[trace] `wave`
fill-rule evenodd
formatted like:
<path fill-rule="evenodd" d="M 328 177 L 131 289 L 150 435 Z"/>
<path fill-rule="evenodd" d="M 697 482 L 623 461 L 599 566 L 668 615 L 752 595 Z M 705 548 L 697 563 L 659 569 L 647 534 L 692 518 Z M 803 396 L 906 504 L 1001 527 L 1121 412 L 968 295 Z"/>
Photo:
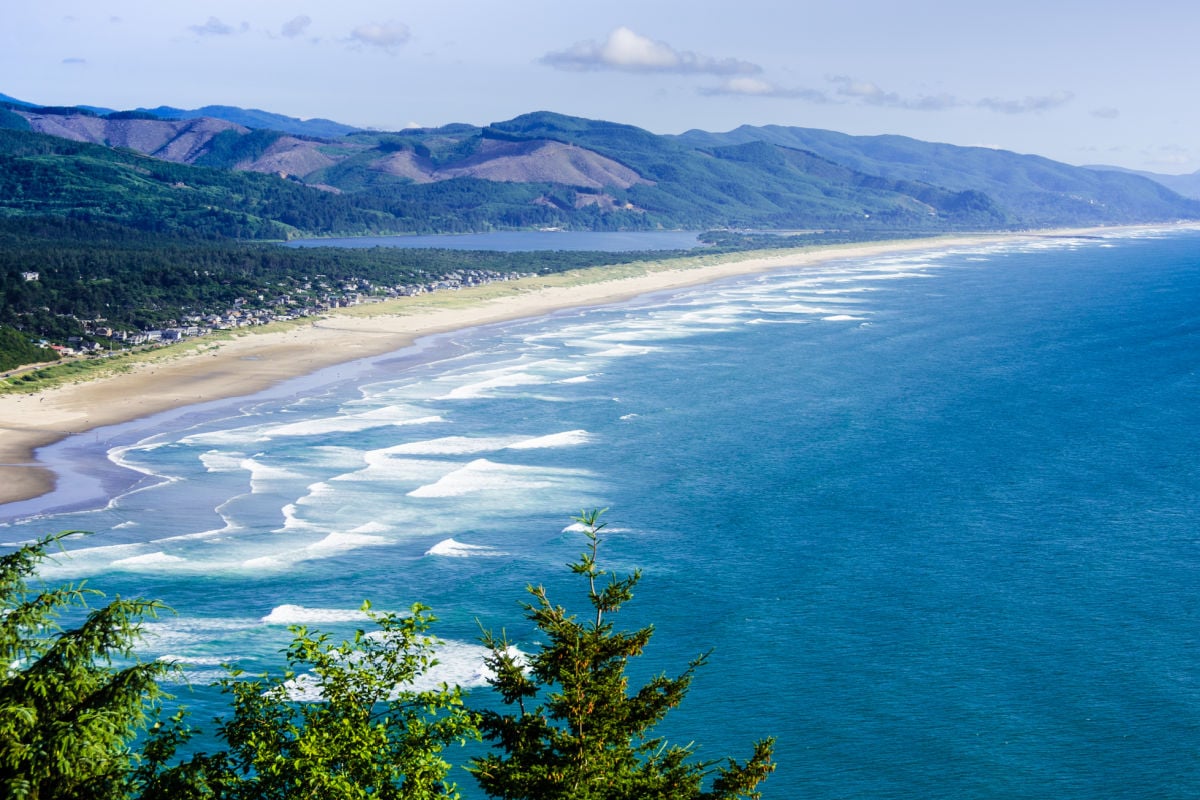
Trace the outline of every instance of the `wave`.
<path fill-rule="evenodd" d="M 519 450 L 566 447 L 582 445 L 593 441 L 593 437 L 585 430 L 572 430 L 564 432 L 537 437 L 517 442 L 509 446 L 508 449 Z"/>
<path fill-rule="evenodd" d="M 509 555 L 488 546 L 467 544 L 459 542 L 452 538 L 448 538 L 439 542 L 424 553 L 425 556 L 434 556 L 462 558 L 467 557 L 494 557 Z"/>
<path fill-rule="evenodd" d="M 266 615 L 261 618 L 260 622 L 271 625 L 299 625 L 321 623 L 355 622 L 368 619 L 367 613 L 359 609 L 347 609 L 313 608 L 292 604 L 285 604 L 276 607 Z"/>
<path fill-rule="evenodd" d="M 387 449 L 386 454 L 441 455 L 461 455 L 500 450 L 510 446 L 519 441 L 519 437 L 480 437 L 450 436 L 430 440 L 408 443 Z"/>
<path fill-rule="evenodd" d="M 541 377 L 523 371 L 521 372 L 508 372 L 480 381 L 465 384 L 457 387 L 442 396 L 438 399 L 474 399 L 494 397 L 494 390 L 544 384 L 548 381 Z"/>
<path fill-rule="evenodd" d="M 867 317 L 849 315 L 847 314 L 836 314 L 830 316 L 822 317 L 822 321 L 864 321 Z"/>
<path fill-rule="evenodd" d="M 491 652 L 481 645 L 452 640 L 447 640 L 438 645 L 435 652 L 437 663 L 412 680 L 396 687 L 397 692 L 402 691 L 426 692 L 439 690 L 445 685 L 465 688 L 482 687 L 495 677 L 494 672 L 484 662 Z M 300 702 L 314 702 L 322 699 L 319 678 L 311 673 L 304 673 L 285 683 L 289 699 Z M 516 656 L 519 664 L 524 662 L 525 654 L 511 646 L 508 652 Z"/>
<path fill-rule="evenodd" d="M 111 562 L 112 567 L 130 567 L 173 565 L 186 562 L 188 560 L 179 556 L 170 555 L 161 551 L 128 557 Z"/>
<path fill-rule="evenodd" d="M 211 450 L 199 455 L 199 460 L 208 473 L 238 472 L 243 468 L 243 462 L 246 458 L 245 453 Z"/>
<path fill-rule="evenodd" d="M 319 541 L 305 548 L 304 555 L 317 554 L 326 555 L 332 552 L 343 552 L 360 548 L 360 547 L 387 544 L 388 540 L 384 537 L 362 533 L 346 532 L 344 533 L 331 533 Z"/>
<path fill-rule="evenodd" d="M 188 656 L 173 654 L 163 654 L 154 659 L 159 662 L 184 665 L 203 666 L 220 666 L 227 663 L 232 663 L 238 659 L 235 656 Z"/>
<path fill-rule="evenodd" d="M 645 355 L 658 352 L 662 352 L 662 348 L 651 347 L 647 346 L 638 346 L 623 344 L 593 353 L 593 357 L 615 358 Z"/>
<path fill-rule="evenodd" d="M 294 438 L 323 436 L 335 433 L 353 433 L 381 427 L 431 424 L 444 421 L 440 415 L 430 413 L 429 409 L 405 405 L 389 405 L 358 413 L 338 414 L 293 422 L 260 424 L 193 434 L 181 438 L 179 442 L 186 445 L 221 446 L 243 447 L 250 444 L 264 442 L 279 438 Z"/>
<path fill-rule="evenodd" d="M 556 488 L 563 484 L 565 475 L 576 471 L 560 470 L 555 474 L 543 469 L 525 466 L 502 464 L 483 459 L 477 459 L 444 476 L 436 482 L 424 485 L 407 493 L 409 497 L 432 498 L 455 497 L 474 493 L 492 491 L 516 492 L 537 489 Z"/>

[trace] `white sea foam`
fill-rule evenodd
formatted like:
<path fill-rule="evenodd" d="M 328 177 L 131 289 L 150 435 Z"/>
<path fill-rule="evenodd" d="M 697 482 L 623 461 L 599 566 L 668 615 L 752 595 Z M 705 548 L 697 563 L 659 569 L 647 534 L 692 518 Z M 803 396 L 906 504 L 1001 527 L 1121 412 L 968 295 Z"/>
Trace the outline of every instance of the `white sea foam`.
<path fill-rule="evenodd" d="M 287 569 L 292 566 L 292 561 L 283 559 L 275 556 L 263 556 L 244 560 L 238 567 L 242 571 L 269 573 L 279 572 Z"/>
<path fill-rule="evenodd" d="M 274 625 L 298 625 L 349 622 L 354 622 L 364 620 L 368 618 L 366 613 L 360 609 L 347 609 L 313 608 L 292 604 L 285 604 L 276 607 L 269 613 L 260 619 L 262 623 Z"/>
<path fill-rule="evenodd" d="M 546 379 L 526 372 L 516 372 L 498 375 L 494 377 L 460 386 L 443 395 L 440 399 L 474 399 L 491 397 L 495 395 L 495 390 L 524 386 L 539 385 L 546 383 Z"/>
<path fill-rule="evenodd" d="M 822 318 L 823 321 L 861 321 L 867 318 L 864 317 L 842 314 L 830 315 Z"/>
<path fill-rule="evenodd" d="M 216 450 L 211 450 L 200 455 L 199 459 L 209 473 L 237 472 L 243 468 L 242 464 L 246 457 L 245 453 Z"/>
<path fill-rule="evenodd" d="M 112 562 L 112 566 L 119 567 L 156 566 L 167 564 L 176 564 L 186 562 L 184 558 L 168 554 L 160 551 L 120 559 Z"/>
<path fill-rule="evenodd" d="M 435 654 L 438 663 L 412 680 L 395 687 L 396 693 L 403 691 L 425 692 L 440 690 L 443 685 L 467 688 L 486 686 L 494 674 L 484 661 L 491 651 L 480 645 L 452 640 L 447 640 L 438 645 Z M 319 678 L 311 673 L 304 673 L 285 683 L 289 698 L 299 702 L 316 702 L 322 698 Z M 517 657 L 518 663 L 525 663 L 525 654 L 511 646 L 508 652 Z"/>
<path fill-rule="evenodd" d="M 126 521 L 113 526 L 112 530 L 117 530 L 138 527 L 139 523 L 132 521 Z"/>
<path fill-rule="evenodd" d="M 442 421 L 440 415 L 430 413 L 429 409 L 405 405 L 389 405 L 358 413 L 338 414 L 293 422 L 260 424 L 231 429 L 193 434 L 180 439 L 181 444 L 240 448 L 279 438 L 315 437 L 336 433 L 352 433 L 379 427 L 429 424 Z"/>
<path fill-rule="evenodd" d="M 305 555 L 314 554 L 326 555 L 336 552 L 344 552 L 367 546 L 379 545 L 388 543 L 387 539 L 380 536 L 351 532 L 344 533 L 331 533 L 319 541 L 308 546 L 305 550 Z"/>
<path fill-rule="evenodd" d="M 385 448 L 363 454 L 367 464 L 363 469 L 335 476 L 330 481 L 310 488 L 308 496 L 312 498 L 342 494 L 348 490 L 342 484 L 351 483 L 372 483 L 385 482 L 394 486 L 422 484 L 438 479 L 455 466 L 449 462 L 439 459 L 407 457 L 393 453 L 394 448 Z"/>
<path fill-rule="evenodd" d="M 388 532 L 389 528 L 381 523 L 375 522 L 369 522 L 353 529 L 350 533 L 361 534 L 375 534 Z"/>
<path fill-rule="evenodd" d="M 574 384 L 590 382 L 592 381 L 592 377 L 588 375 L 580 375 L 573 377 L 559 380 L 557 383 L 566 384 Z"/>
<path fill-rule="evenodd" d="M 197 656 L 193 655 L 189 656 L 173 654 L 165 654 L 157 657 L 155 660 L 160 662 L 184 665 L 201 666 L 220 666 L 227 663 L 232 663 L 238 659 L 236 657 L 216 656 Z"/>
<path fill-rule="evenodd" d="M 446 475 L 434 483 L 424 485 L 408 493 L 409 497 L 424 498 L 452 497 L 489 491 L 518 492 L 540 489 L 557 488 L 573 477 L 584 474 L 574 470 L 550 470 L 526 466 L 502 464 L 483 459 L 477 459 Z"/>
<path fill-rule="evenodd" d="M 176 617 L 144 622 L 142 629 L 142 643 L 148 652 L 186 652 L 192 649 L 202 649 L 213 641 L 233 632 L 249 630 L 261 626 L 261 621 L 254 618 L 205 618 Z"/>
<path fill-rule="evenodd" d="M 807 305 L 795 303 L 794 304 L 784 305 L 773 307 L 769 309 L 763 309 L 776 313 L 783 313 L 801 315 L 829 315 L 841 312 L 844 309 Z"/>
<path fill-rule="evenodd" d="M 565 447 L 577 446 L 590 443 L 594 438 L 585 430 L 572 430 L 559 433 L 522 440 L 509 445 L 508 449 L 517 450 L 522 450 Z"/>
<path fill-rule="evenodd" d="M 470 557 L 496 557 L 508 554 L 488 546 L 467 544 L 459 542 L 452 537 L 439 542 L 425 552 L 425 556 L 436 556 L 461 558 Z"/>
<path fill-rule="evenodd" d="M 415 416 L 410 409 L 389 407 L 353 415 L 341 415 L 276 426 L 262 431 L 262 437 L 266 438 L 323 436 L 334 433 L 353 433 L 379 427 L 420 425 L 433 424 L 444 421 L 440 415 L 424 413 Z"/>
<path fill-rule="evenodd" d="M 460 455 L 494 451 L 503 449 L 519 441 L 519 437 L 478 437 L 450 436 L 430 440 L 408 443 L 390 448 L 383 452 L 390 456 L 394 454 L 427 455 Z"/>
<path fill-rule="evenodd" d="M 592 356 L 606 358 L 619 358 L 644 355 L 657 352 L 662 352 L 662 348 L 651 347 L 647 346 L 637 346 L 625 344 L 621 344 L 614 347 L 610 348 L 594 353 Z"/>
<path fill-rule="evenodd" d="M 829 289 L 817 289 L 811 290 L 812 294 L 820 296 L 838 296 L 852 294 L 874 292 L 879 291 L 877 287 L 861 286 L 855 287 L 844 287 Z M 843 299 L 844 303 L 849 299 Z"/>

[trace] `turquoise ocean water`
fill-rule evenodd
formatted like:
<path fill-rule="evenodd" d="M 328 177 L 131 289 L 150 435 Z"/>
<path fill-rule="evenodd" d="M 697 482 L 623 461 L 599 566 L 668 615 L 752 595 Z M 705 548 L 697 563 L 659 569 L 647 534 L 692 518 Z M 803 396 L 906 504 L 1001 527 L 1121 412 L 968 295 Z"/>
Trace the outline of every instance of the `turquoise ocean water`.
<path fill-rule="evenodd" d="M 891 256 L 753 277 L 434 338 L 411 350 L 322 372 L 267 393 L 77 437 L 47 453 L 65 472 L 63 491 L 48 500 L 0 508 L 0 541 L 11 543 L 68 527 L 96 532 L 45 573 L 49 579 L 85 578 L 106 592 L 162 598 L 180 613 L 150 625 L 145 657 L 179 657 L 197 685 L 221 675 L 222 661 L 253 670 L 276 666 L 291 622 L 348 632 L 364 597 L 383 609 L 430 604 L 446 644 L 438 679 L 481 685 L 477 626 L 500 628 L 528 648 L 536 637 L 517 606 L 527 583 L 546 584 L 555 600 L 582 609 L 582 588 L 563 566 L 582 550 L 568 517 L 586 507 L 609 507 L 602 561 L 617 569 L 643 568 L 643 584 L 621 617 L 629 627 L 653 621 L 658 632 L 636 674 L 679 671 L 698 652 L 714 649 L 685 703 L 662 732 L 706 758 L 745 756 L 757 736 L 776 735 L 779 769 L 763 788 L 768 798 L 1185 798 L 1200 792 L 1200 232 L 1145 231 Z M 212 692 L 180 690 L 202 727 L 220 706 Z"/>

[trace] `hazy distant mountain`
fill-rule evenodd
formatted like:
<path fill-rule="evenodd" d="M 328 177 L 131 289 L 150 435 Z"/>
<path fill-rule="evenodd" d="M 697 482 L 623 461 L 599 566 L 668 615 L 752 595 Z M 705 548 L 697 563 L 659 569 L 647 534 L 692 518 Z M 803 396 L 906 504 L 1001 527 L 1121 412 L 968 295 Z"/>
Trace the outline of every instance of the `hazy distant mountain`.
<path fill-rule="evenodd" d="M 0 94 L 0 103 L 5 103 L 18 106 L 33 106 L 34 104 L 23 101 L 4 94 Z"/>
<path fill-rule="evenodd" d="M 1134 170 L 1114 166 L 1102 165 L 1088 165 L 1088 169 L 1119 172 L 1138 175 L 1157 182 L 1183 196 L 1194 199 L 1200 199 L 1200 170 L 1189 174 L 1176 175 Z"/>
<path fill-rule="evenodd" d="M 1092 170 L 1005 151 L 928 143 L 900 136 L 858 137 L 815 129 L 746 126 L 726 133 L 691 132 L 678 136 L 662 136 L 628 125 L 538 111 L 484 127 L 461 124 L 388 133 L 361 131 L 323 120 L 302 121 L 265 112 L 217 106 L 187 112 L 169 108 L 107 113 L 79 109 L 43 108 L 12 104 L 0 109 L 0 127 L 130 150 L 177 163 L 228 171 L 265 173 L 340 194 L 355 208 L 371 210 L 380 229 L 450 230 L 551 225 L 596 229 L 667 227 L 932 231 L 1092 225 L 1200 218 L 1200 205 L 1145 177 L 1120 172 Z M 313 125 L 331 126 L 328 136 L 312 136 Z M 78 166 L 58 164 L 62 179 Z"/>
<path fill-rule="evenodd" d="M 920 179 L 952 189 L 980 191 L 995 199 L 1017 222 L 1035 225 L 1050 219 L 1064 221 L 1073 217 L 1078 221 L 1132 219 L 1147 214 L 1165 214 L 1162 219 L 1172 218 L 1172 208 L 1179 208 L 1179 216 L 1193 218 L 1194 204 L 1179 205 L 1175 191 L 1162 192 L 1163 185 L 1130 173 L 1107 172 L 1073 166 L 1034 155 L 1024 155 L 1002 150 L 925 142 L 897 135 L 853 136 L 832 131 L 780 126 L 743 126 L 727 133 L 689 131 L 675 138 L 679 141 L 699 148 L 758 141 L 808 150 L 831 160 L 865 172 L 891 178 Z"/>

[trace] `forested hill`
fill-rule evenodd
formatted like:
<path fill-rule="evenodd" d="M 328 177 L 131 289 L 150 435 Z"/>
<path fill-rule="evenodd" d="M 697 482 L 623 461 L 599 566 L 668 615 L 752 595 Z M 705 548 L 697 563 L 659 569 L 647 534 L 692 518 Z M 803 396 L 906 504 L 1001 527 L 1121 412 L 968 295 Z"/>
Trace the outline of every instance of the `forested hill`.
<path fill-rule="evenodd" d="M 926 231 L 1131 223 L 1200 218 L 1200 204 L 1141 176 L 1081 168 L 1011 152 L 928 143 L 896 136 L 860 137 L 801 128 L 741 128 L 723 135 L 695 131 L 679 136 L 660 136 L 632 126 L 539 112 L 483 127 L 460 125 L 386 133 L 357 131 L 322 138 L 266 128 L 288 117 L 212 106 L 213 118 L 172 109 L 107 113 L 81 108 L 46 108 L 0 103 L 2 187 L 0 214 L 84 214 L 143 227 L 185 228 L 247 238 L 274 238 L 299 233 L 434 232 L 553 226 L 582 229 L 734 228 Z M 344 129 L 320 120 L 330 133 Z"/>

